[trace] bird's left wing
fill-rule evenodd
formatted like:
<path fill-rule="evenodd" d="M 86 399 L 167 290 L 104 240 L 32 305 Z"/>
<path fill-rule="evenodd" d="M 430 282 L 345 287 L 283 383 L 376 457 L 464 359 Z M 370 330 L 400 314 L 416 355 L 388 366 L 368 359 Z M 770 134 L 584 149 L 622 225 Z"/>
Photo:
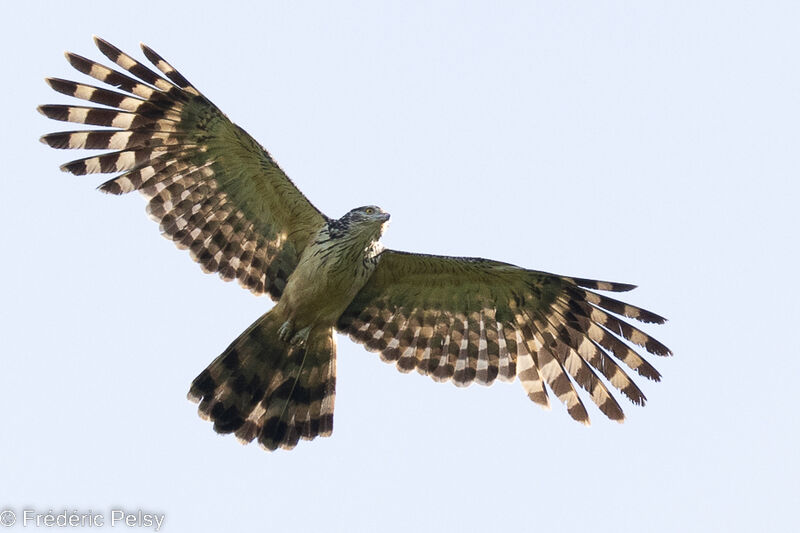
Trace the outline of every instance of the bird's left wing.
<path fill-rule="evenodd" d="M 146 57 L 162 72 L 162 76 L 100 38 L 94 39 L 101 52 L 129 74 L 107 67 L 73 53 L 66 53 L 69 63 L 78 70 L 120 91 L 51 77 L 47 82 L 58 92 L 104 106 L 45 105 L 38 108 L 47 118 L 110 128 L 99 130 L 64 131 L 43 136 L 42 141 L 53 148 L 115 150 L 109 153 L 73 161 L 61 167 L 74 175 L 123 172 L 100 186 L 101 191 L 117 194 L 138 190 L 149 199 L 148 212 L 160 225 L 163 234 L 182 248 L 187 248 L 206 272 L 217 272 L 225 280 L 235 279 L 256 294 L 267 293 L 278 299 L 306 244 L 326 219 L 301 193 L 270 156 L 253 138 L 231 121 L 180 74 L 149 47 L 141 45 Z"/>
<path fill-rule="evenodd" d="M 626 291 L 635 287 L 630 285 L 559 276 L 484 259 L 435 256 L 384 250 L 374 273 L 339 319 L 336 328 L 373 351 L 379 351 L 384 361 L 394 362 L 399 370 L 408 372 L 414 369 L 439 381 L 451 380 L 462 387 L 473 382 L 489 385 L 497 378 L 510 381 L 518 376 L 529 397 L 541 406 L 549 405 L 545 383 L 567 407 L 569 414 L 576 420 L 588 424 L 588 414 L 573 384 L 584 388 L 603 413 L 611 419 L 622 421 L 624 416 L 621 408 L 598 374 L 636 404 L 644 404 L 645 396 L 621 366 L 620 361 L 646 378 L 658 381 L 660 374 L 622 339 L 645 348 L 648 352 L 659 355 L 671 354 L 664 345 L 614 314 L 646 322 L 663 323 L 665 319 L 655 314 L 589 290 Z"/>

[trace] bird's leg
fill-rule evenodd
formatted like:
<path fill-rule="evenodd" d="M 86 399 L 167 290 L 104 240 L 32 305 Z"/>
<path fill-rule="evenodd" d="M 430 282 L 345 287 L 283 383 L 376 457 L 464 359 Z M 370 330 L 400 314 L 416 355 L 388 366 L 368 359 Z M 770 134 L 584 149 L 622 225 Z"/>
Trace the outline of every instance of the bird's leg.
<path fill-rule="evenodd" d="M 291 344 L 296 346 L 301 347 L 305 344 L 308 338 L 311 328 L 311 326 L 307 326 L 307 327 L 300 329 L 292 338 L 290 342 Z"/>
<path fill-rule="evenodd" d="M 289 342 L 292 338 L 294 334 L 294 322 L 292 319 L 288 319 L 280 326 L 278 332 L 278 336 L 280 340 L 285 342 Z"/>

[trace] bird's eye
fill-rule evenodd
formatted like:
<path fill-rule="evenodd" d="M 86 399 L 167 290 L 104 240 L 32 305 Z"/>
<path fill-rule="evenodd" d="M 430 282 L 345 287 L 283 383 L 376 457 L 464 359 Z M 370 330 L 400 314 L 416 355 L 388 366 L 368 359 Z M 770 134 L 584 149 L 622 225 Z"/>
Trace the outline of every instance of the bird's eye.
<path fill-rule="evenodd" d="M 374 214 L 374 209 L 372 208 L 366 208 L 365 211 L 365 213 L 369 215 Z"/>

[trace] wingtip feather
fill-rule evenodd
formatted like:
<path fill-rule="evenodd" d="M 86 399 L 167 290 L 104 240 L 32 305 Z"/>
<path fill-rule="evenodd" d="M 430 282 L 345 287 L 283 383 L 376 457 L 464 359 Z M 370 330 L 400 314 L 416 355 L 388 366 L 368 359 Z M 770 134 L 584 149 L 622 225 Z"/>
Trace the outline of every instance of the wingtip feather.
<path fill-rule="evenodd" d="M 77 54 L 70 51 L 65 51 L 64 54 L 65 57 L 70 64 L 72 66 L 78 70 L 84 73 L 79 67 L 80 63 L 88 61 L 87 59 Z"/>
<path fill-rule="evenodd" d="M 114 51 L 121 52 L 116 47 L 109 42 L 103 39 L 93 35 L 93 40 L 96 47 L 106 56 L 108 51 Z"/>
<path fill-rule="evenodd" d="M 54 133 L 49 133 L 51 134 L 46 134 L 39 137 L 39 141 L 44 144 L 52 148 L 60 149 L 65 147 L 63 143 L 59 139 L 64 137 Z"/>
<path fill-rule="evenodd" d="M 63 172 L 69 173 L 72 174 L 77 175 L 70 167 L 72 163 L 71 161 L 70 163 L 66 163 L 59 166 L 59 169 Z"/>

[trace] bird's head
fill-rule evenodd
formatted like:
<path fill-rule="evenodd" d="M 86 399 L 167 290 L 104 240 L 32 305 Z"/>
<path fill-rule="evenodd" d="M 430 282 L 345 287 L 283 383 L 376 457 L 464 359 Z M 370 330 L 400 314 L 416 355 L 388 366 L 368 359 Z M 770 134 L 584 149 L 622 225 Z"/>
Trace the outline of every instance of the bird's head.
<path fill-rule="evenodd" d="M 362 235 L 370 240 L 377 240 L 381 235 L 388 224 L 390 215 L 379 207 L 373 205 L 359 207 L 351 210 L 334 223 L 348 233 Z"/>

